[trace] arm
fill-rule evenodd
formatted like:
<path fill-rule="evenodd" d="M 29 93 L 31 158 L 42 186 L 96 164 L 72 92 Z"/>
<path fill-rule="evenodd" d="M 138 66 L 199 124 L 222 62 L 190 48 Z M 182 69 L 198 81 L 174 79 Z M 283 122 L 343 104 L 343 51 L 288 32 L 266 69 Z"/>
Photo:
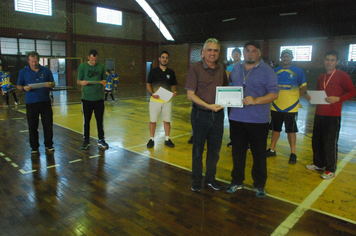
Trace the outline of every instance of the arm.
<path fill-rule="evenodd" d="M 196 104 L 200 106 L 205 107 L 207 109 L 211 110 L 215 112 L 217 112 L 225 107 L 215 104 L 208 104 L 202 100 L 197 96 L 196 96 L 194 91 L 190 90 L 187 90 L 187 95 L 189 100 L 190 100 Z"/>
<path fill-rule="evenodd" d="M 301 96 L 306 92 L 307 88 L 306 84 L 305 86 L 304 86 L 299 89 L 300 95 Z"/>
<path fill-rule="evenodd" d="M 159 95 L 155 95 L 153 94 L 154 92 L 152 86 L 152 84 L 151 83 L 147 83 L 146 87 L 152 97 L 156 99 L 159 99 Z"/>
<path fill-rule="evenodd" d="M 171 92 L 173 93 L 173 97 L 176 97 L 177 95 L 176 88 L 175 84 L 174 86 L 171 86 Z"/>

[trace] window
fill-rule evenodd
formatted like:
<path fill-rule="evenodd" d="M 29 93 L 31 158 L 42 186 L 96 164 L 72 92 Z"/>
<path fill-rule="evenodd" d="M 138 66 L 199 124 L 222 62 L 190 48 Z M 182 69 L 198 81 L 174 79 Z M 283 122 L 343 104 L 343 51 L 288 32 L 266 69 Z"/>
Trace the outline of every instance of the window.
<path fill-rule="evenodd" d="M 356 59 L 356 44 L 350 44 L 349 47 L 349 53 L 348 60 L 349 62 L 352 58 L 354 62 Z"/>
<path fill-rule="evenodd" d="M 231 56 L 232 54 L 233 49 L 235 49 L 235 47 L 228 47 L 227 50 L 227 61 L 231 61 L 233 60 Z M 241 53 L 241 61 L 245 60 L 244 59 L 243 53 L 242 53 Z M 243 52 L 243 48 L 244 47 L 238 47 L 241 51 L 241 52 Z"/>
<path fill-rule="evenodd" d="M 17 40 L 16 38 L 1 38 L 1 53 L 4 54 L 9 54 L 16 55 L 18 53 L 18 49 Z"/>
<path fill-rule="evenodd" d="M 19 51 L 22 55 L 26 55 L 28 53 L 26 52 L 35 51 L 35 40 L 31 39 L 19 39 Z"/>
<path fill-rule="evenodd" d="M 65 43 L 64 41 L 52 41 L 52 55 L 55 56 L 66 56 L 66 52 Z"/>
<path fill-rule="evenodd" d="M 117 25 L 122 25 L 122 12 L 120 11 L 97 7 L 97 22 L 102 23 Z"/>
<path fill-rule="evenodd" d="M 45 40 L 36 40 L 36 44 L 37 52 L 40 54 L 38 55 L 45 56 L 50 56 L 51 54 L 51 41 Z"/>
<path fill-rule="evenodd" d="M 31 13 L 43 15 L 52 16 L 52 0 L 14 0 L 15 10 L 16 11 Z"/>
<path fill-rule="evenodd" d="M 312 46 L 310 45 L 305 45 L 301 46 L 281 46 L 280 49 L 280 54 L 283 50 L 288 49 L 292 50 L 294 58 L 293 61 L 311 61 L 312 57 Z"/>

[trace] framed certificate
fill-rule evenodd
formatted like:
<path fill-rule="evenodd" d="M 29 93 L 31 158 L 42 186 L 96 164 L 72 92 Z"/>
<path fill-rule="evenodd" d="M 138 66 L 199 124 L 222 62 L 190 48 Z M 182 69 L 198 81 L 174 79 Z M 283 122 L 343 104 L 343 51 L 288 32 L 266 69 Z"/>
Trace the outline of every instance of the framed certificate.
<path fill-rule="evenodd" d="M 216 93 L 215 104 L 217 104 L 221 105 L 225 107 L 231 107 L 242 108 L 243 106 L 242 99 L 243 101 L 243 87 L 241 86 L 227 86 L 219 87 L 220 86 L 216 87 Z"/>

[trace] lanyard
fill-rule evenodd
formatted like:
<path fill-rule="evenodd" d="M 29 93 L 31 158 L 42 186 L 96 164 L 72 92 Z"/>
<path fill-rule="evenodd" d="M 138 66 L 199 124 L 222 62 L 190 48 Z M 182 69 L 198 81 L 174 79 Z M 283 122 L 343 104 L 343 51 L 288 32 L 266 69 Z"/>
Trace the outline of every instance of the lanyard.
<path fill-rule="evenodd" d="M 326 74 L 325 72 L 324 81 L 324 90 L 325 90 L 332 77 L 336 71 L 336 68 L 332 73 L 327 81 L 326 80 Z"/>
<path fill-rule="evenodd" d="M 243 88 L 247 87 L 246 86 L 245 83 L 247 78 L 253 69 L 255 67 L 251 68 L 247 75 L 246 76 L 245 78 L 245 72 L 244 74 L 245 69 L 243 67 L 243 77 L 244 81 L 243 84 Z"/>

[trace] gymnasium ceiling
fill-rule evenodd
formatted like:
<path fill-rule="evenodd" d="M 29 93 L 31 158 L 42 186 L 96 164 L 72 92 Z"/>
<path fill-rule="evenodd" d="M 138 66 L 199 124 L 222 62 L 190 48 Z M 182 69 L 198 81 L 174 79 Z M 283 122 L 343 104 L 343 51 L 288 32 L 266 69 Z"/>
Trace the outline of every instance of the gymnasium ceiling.
<path fill-rule="evenodd" d="M 221 41 L 256 40 L 261 40 L 291 38 L 327 37 L 351 35 L 356 35 L 356 0 L 146 0 L 162 21 L 166 26 L 173 37 L 176 43 L 200 43 L 211 37 L 215 37 Z M 284 16 L 280 16 L 284 13 L 288 14 Z"/>

